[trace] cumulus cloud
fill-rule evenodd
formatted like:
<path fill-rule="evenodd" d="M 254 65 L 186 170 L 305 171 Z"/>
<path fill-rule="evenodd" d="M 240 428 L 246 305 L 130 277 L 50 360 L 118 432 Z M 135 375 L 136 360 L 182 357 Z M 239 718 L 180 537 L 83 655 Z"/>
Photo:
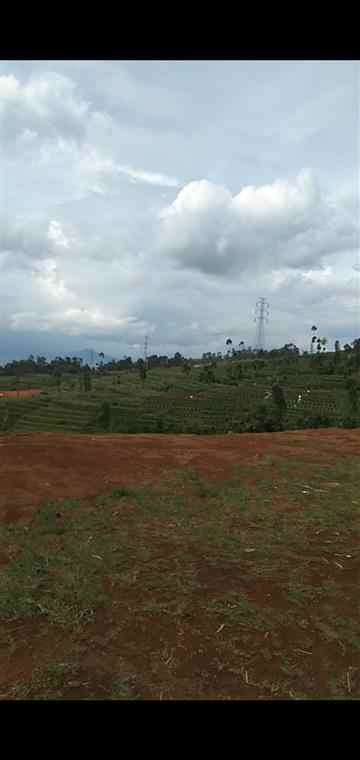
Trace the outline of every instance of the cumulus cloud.
<path fill-rule="evenodd" d="M 25 351 L 52 345 L 79 348 L 90 340 L 112 356 L 142 346 L 144 334 L 151 336 L 151 350 L 160 353 L 182 350 L 198 355 L 203 350 L 222 350 L 224 337 L 254 342 L 253 306 L 260 294 L 270 299 L 269 339 L 273 343 L 293 341 L 302 346 L 308 320 L 336 332 L 328 312 L 349 342 L 359 321 L 360 283 L 354 249 L 359 249 L 359 193 L 353 167 L 358 164 L 353 147 L 354 100 L 346 85 L 348 62 L 341 73 L 337 63 L 324 66 L 314 81 L 314 64 L 283 67 L 273 64 L 232 62 L 160 64 L 156 63 L 76 62 L 0 62 L 0 154 L 2 183 L 0 222 L 0 345 L 13 342 Z M 334 91 L 337 98 L 321 100 L 317 96 Z M 337 109 L 336 129 L 327 115 Z M 301 140 L 296 140 L 292 127 L 301 128 Z M 233 84 L 235 75 L 239 85 L 234 99 Z M 314 171 L 299 168 L 311 164 Z M 264 106 L 264 76 L 267 82 Z"/>
<path fill-rule="evenodd" d="M 356 248 L 358 244 L 358 226 L 346 210 L 330 202 L 321 191 L 312 170 L 306 169 L 301 171 L 293 182 L 278 179 L 271 184 L 261 186 L 247 186 L 234 196 L 224 187 L 205 180 L 195 181 L 188 184 L 179 192 L 175 200 L 160 213 L 159 245 L 162 250 L 169 252 L 180 267 L 194 269 L 210 274 L 224 275 L 234 270 L 243 271 L 258 266 L 275 269 L 284 266 L 299 268 L 319 265 L 322 256 Z"/>

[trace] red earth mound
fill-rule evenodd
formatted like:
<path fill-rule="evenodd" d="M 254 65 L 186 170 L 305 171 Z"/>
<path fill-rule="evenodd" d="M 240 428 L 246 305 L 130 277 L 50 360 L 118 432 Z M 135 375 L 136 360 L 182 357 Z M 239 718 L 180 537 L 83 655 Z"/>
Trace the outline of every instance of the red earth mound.
<path fill-rule="evenodd" d="M 3 397 L 27 398 L 33 396 L 38 395 L 42 392 L 38 389 L 24 389 L 24 390 L 2 391 L 0 391 L 0 398 Z"/>

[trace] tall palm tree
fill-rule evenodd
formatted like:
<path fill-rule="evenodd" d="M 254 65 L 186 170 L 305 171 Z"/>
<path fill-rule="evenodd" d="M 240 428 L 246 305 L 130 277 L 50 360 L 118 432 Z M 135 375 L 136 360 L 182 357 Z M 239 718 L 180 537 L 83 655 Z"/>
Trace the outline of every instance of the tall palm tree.
<path fill-rule="evenodd" d="M 226 346 L 228 346 L 227 354 L 228 358 L 229 358 L 231 351 L 230 346 L 232 346 L 232 340 L 231 338 L 227 338 L 226 342 Z"/>
<path fill-rule="evenodd" d="M 315 334 L 317 330 L 318 329 L 316 325 L 312 325 L 311 330 L 313 334 L 313 335 L 310 346 L 310 352 L 312 355 L 313 351 L 313 345 L 316 339 L 316 335 Z"/>

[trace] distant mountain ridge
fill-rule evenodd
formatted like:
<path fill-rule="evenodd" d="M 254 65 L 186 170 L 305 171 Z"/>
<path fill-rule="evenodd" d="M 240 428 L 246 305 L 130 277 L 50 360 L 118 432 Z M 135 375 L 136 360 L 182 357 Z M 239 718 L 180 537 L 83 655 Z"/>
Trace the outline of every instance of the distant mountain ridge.
<path fill-rule="evenodd" d="M 107 363 L 112 361 L 113 357 L 104 353 L 104 358 L 99 356 L 99 352 L 94 349 L 84 349 L 77 351 L 71 350 L 67 351 L 51 352 L 43 351 L 45 352 L 37 352 L 33 354 L 35 359 L 39 355 L 44 356 L 48 362 L 58 357 L 64 358 L 67 356 L 73 357 L 75 356 L 82 359 L 83 366 L 87 364 L 91 367 L 95 367 L 96 364 L 102 362 Z M 4 366 L 9 362 L 13 361 L 16 358 L 10 356 L 2 355 L 0 362 L 0 366 Z M 18 359 L 24 359 L 31 354 L 26 354 L 28 355 L 19 356 Z"/>
<path fill-rule="evenodd" d="M 83 349 L 70 355 L 75 356 L 82 358 L 84 366 L 86 363 L 90 366 L 94 366 L 100 362 L 107 363 L 112 361 L 115 357 L 110 356 L 104 353 L 104 357 L 99 356 L 99 352 L 92 349 Z"/>

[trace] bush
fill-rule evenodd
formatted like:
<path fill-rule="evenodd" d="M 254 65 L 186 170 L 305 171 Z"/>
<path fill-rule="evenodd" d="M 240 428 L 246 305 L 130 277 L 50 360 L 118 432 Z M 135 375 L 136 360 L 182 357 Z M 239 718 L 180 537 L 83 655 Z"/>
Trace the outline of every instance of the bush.
<path fill-rule="evenodd" d="M 173 388 L 174 386 L 174 384 L 172 383 L 166 383 L 161 385 L 159 390 L 163 392 L 167 392 Z"/>
<path fill-rule="evenodd" d="M 359 420 L 354 417 L 350 416 L 348 416 L 343 419 L 340 424 L 341 427 L 350 429 L 360 427 L 360 423 Z"/>
<path fill-rule="evenodd" d="M 255 413 L 248 415 L 246 420 L 247 432 L 274 432 L 283 428 L 282 427 L 276 414 L 264 404 L 261 404 L 256 407 Z"/>
<path fill-rule="evenodd" d="M 329 417 L 325 415 L 318 414 L 313 416 L 306 417 L 303 421 L 303 428 L 313 428 L 330 427 L 333 423 Z"/>
<path fill-rule="evenodd" d="M 98 421 L 101 426 L 105 431 L 109 431 L 111 424 L 111 407 L 109 401 L 104 401 L 101 406 Z"/>

